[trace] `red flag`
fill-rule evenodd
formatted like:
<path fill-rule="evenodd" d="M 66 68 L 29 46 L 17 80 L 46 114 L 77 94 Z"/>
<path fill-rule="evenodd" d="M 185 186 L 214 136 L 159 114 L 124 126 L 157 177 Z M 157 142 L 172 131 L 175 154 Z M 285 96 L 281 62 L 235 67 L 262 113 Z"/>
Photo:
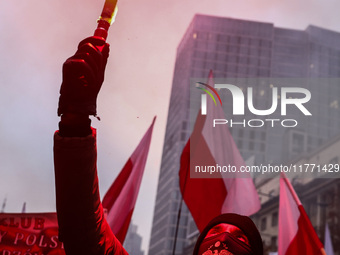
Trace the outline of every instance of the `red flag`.
<path fill-rule="evenodd" d="M 150 144 L 153 127 L 156 117 L 155 117 L 151 125 L 137 147 L 128 160 L 118 176 L 105 195 L 102 203 L 104 208 L 108 211 L 106 219 L 117 239 L 123 244 L 130 222 L 137 198 L 146 162 Z"/>
<path fill-rule="evenodd" d="M 322 243 L 320 241 L 300 201 L 288 179 L 283 176 L 280 180 L 280 194 L 279 217 L 279 238 L 278 255 L 299 255 L 303 254 L 314 255 L 320 255 L 325 254 Z"/>
<path fill-rule="evenodd" d="M 213 127 L 213 119 L 225 119 L 223 109 L 219 104 L 215 105 L 210 102 L 213 100 L 208 100 L 208 112 L 205 116 L 199 113 L 191 136 L 183 150 L 181 158 L 181 165 L 179 173 L 180 181 L 180 187 L 183 198 L 189 209 L 194 219 L 199 230 L 202 231 L 209 221 L 213 218 L 223 213 L 236 213 L 248 216 L 257 212 L 260 208 L 260 203 L 258 195 L 252 180 L 249 174 L 235 172 L 224 175 L 217 171 L 210 175 L 202 175 L 195 172 L 197 167 L 201 167 L 201 171 L 206 167 L 212 166 L 216 169 L 224 167 L 233 167 L 238 170 L 245 164 L 229 131 L 226 125 L 219 125 Z M 209 75 L 209 88 L 214 86 L 212 70 Z M 193 174 L 200 178 L 192 178 Z"/>

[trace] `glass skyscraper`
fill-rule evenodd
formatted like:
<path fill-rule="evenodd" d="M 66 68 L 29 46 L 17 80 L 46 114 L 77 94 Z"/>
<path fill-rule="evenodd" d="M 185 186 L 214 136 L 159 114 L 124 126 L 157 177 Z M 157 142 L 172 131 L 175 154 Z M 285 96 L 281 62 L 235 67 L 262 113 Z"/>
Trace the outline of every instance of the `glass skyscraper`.
<path fill-rule="evenodd" d="M 292 82 L 310 91 L 312 98 L 306 105 L 313 116 L 309 118 L 302 116 L 298 109 L 288 109 L 294 118 L 299 119 L 299 125 L 295 128 L 286 128 L 279 125 L 274 128 L 268 126 L 256 129 L 239 125 L 229 129 L 244 159 L 255 157 L 255 164 L 267 163 L 278 164 L 284 162 L 314 149 L 339 132 L 340 128 L 339 100 L 340 96 L 340 86 L 337 86 L 337 77 L 340 77 L 340 33 L 309 25 L 305 30 L 277 28 L 273 24 L 202 15 L 196 15 L 191 23 L 178 47 L 171 94 L 165 138 L 149 249 L 149 255 L 172 255 L 179 206 L 181 201 L 178 176 L 182 150 L 190 135 L 193 122 L 190 116 L 193 111 L 190 107 L 190 78 L 208 78 L 209 71 L 213 70 L 215 79 L 229 78 L 250 80 L 254 88 L 253 98 L 254 106 L 259 109 L 269 109 L 272 102 L 271 88 L 291 87 Z M 181 214 L 178 230 L 176 249 L 176 254 L 182 254 L 183 250 L 197 233 L 195 226 L 185 205 Z M 233 103 L 230 94 L 226 91 L 220 93 L 226 113 Z M 282 119 L 279 110 L 270 117 L 274 119 Z M 248 113 L 247 118 L 265 119 L 265 116 L 254 116 Z M 240 89 L 246 91 L 246 86 Z"/>

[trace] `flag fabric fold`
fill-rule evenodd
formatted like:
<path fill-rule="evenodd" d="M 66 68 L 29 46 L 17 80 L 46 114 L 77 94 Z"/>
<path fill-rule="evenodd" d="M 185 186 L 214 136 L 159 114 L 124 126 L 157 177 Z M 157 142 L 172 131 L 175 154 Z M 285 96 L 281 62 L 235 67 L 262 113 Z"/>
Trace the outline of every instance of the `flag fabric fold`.
<path fill-rule="evenodd" d="M 230 173 L 222 175 L 219 171 L 209 175 L 203 175 L 199 176 L 195 171 L 195 167 L 214 166 L 234 166 L 238 169 L 245 164 L 229 131 L 226 125 L 219 125 L 213 127 L 213 119 L 225 119 L 222 107 L 213 103 L 211 98 L 207 98 L 207 115 L 198 114 L 194 128 L 190 137 L 182 152 L 181 159 L 181 164 L 179 173 L 180 185 L 182 196 L 192 215 L 199 230 L 202 231 L 209 221 L 215 217 L 223 213 L 236 213 L 248 216 L 257 212 L 260 208 L 260 201 L 252 179 L 249 174 Z M 212 87 L 214 86 L 212 71 L 210 71 L 208 85 Z"/>
<path fill-rule="evenodd" d="M 156 117 L 155 117 L 151 125 L 135 150 L 127 161 L 120 173 L 105 195 L 102 202 L 103 208 L 107 210 L 107 215 L 106 219 L 111 229 L 119 241 L 123 243 L 129 226 L 134 209 L 138 194 L 147 158 L 154 124 Z"/>
<path fill-rule="evenodd" d="M 280 180 L 280 191 L 279 214 L 278 255 L 298 255 L 302 254 L 315 255 L 323 255 L 325 254 L 323 246 L 316 233 L 301 203 L 288 179 L 283 176 Z"/>

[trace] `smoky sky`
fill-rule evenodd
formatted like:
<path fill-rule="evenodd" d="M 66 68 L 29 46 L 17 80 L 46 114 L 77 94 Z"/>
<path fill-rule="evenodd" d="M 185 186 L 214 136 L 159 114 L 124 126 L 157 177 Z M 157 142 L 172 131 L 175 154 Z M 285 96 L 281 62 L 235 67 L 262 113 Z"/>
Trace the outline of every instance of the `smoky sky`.
<path fill-rule="evenodd" d="M 143 248 L 147 249 L 148 245 L 163 144 L 177 45 L 193 17 L 197 13 L 273 23 L 277 27 L 304 29 L 310 24 L 333 30 L 340 31 L 339 3 L 335 0 L 320 1 L 294 0 L 283 1 L 275 0 L 234 1 L 224 0 L 147 0 L 143 1 L 131 0 L 119 0 L 119 9 L 116 21 L 110 29 L 108 40 L 111 46 L 110 56 L 106 71 L 106 78 L 101 92 L 98 98 L 98 111 L 101 121 L 93 119 L 92 123 L 98 130 L 98 164 L 101 196 L 103 196 L 151 123 L 154 116 L 157 115 L 149 156 L 133 220 L 139 227 L 138 231 L 143 237 Z M 104 1 L 94 0 L 15 0 L 7 1 L 1 0 L 0 5 L 0 32 L 1 36 L 0 59 L 0 116 L 0 203 L 7 196 L 6 212 L 20 212 L 23 202 L 27 202 L 27 212 L 46 212 L 55 211 L 52 141 L 53 133 L 57 128 L 58 118 L 56 112 L 61 75 L 62 63 L 75 52 L 78 42 L 93 34 Z"/>

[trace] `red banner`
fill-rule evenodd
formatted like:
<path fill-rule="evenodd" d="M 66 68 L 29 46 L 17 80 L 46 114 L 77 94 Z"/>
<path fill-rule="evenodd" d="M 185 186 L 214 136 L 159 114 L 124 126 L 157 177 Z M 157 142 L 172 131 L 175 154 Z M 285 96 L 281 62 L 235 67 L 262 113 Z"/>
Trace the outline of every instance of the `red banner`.
<path fill-rule="evenodd" d="M 63 244 L 58 239 L 58 226 L 56 213 L 10 213 L 0 213 L 0 255 L 65 255 Z"/>

